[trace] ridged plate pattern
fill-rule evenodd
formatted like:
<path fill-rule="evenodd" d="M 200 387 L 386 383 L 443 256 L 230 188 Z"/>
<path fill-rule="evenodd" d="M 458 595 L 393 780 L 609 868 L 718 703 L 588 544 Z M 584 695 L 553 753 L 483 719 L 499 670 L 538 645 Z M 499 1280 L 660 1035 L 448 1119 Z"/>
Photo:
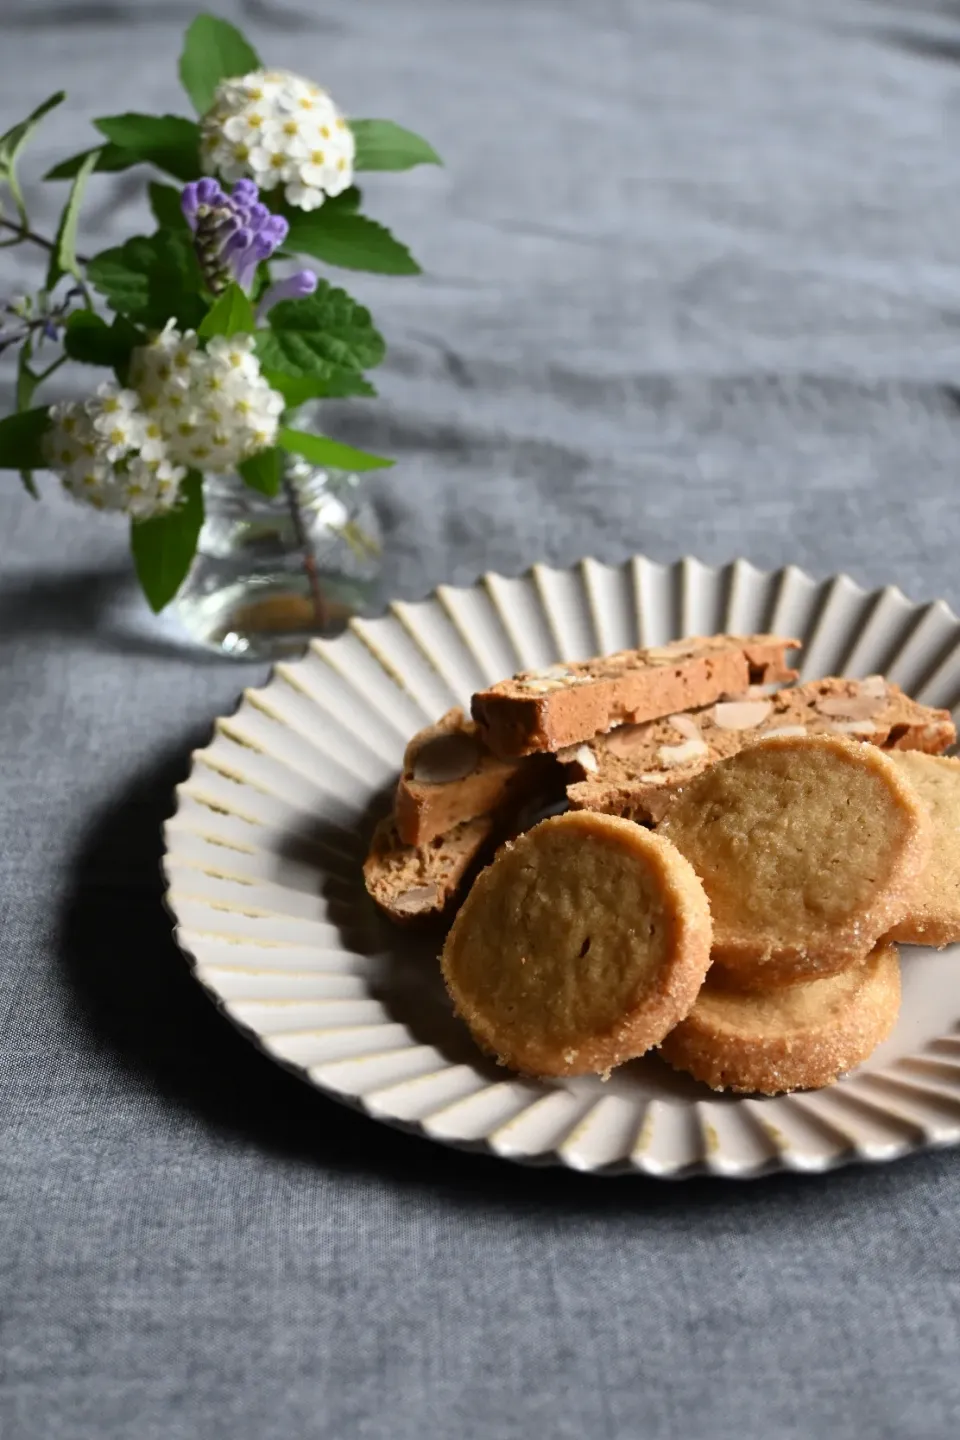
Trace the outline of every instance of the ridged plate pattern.
<path fill-rule="evenodd" d="M 196 975 L 224 1013 L 266 1051 L 321 1090 L 382 1120 L 455 1146 L 479 1149 L 516 1161 L 612 1174 L 753 1176 L 776 1170 L 821 1171 L 852 1161 L 879 1161 L 960 1140 L 960 949 L 903 951 L 903 1008 L 895 1033 L 862 1068 L 825 1091 L 768 1099 L 717 1096 L 650 1057 L 621 1068 L 606 1084 L 593 1077 L 539 1083 L 515 1077 L 482 1058 L 450 1010 L 438 973 L 436 947 L 386 925 L 366 899 L 360 869 L 367 837 L 395 779 L 407 737 L 479 687 L 516 670 L 696 633 L 774 630 L 804 639 L 803 675 L 885 673 L 924 702 L 954 710 L 960 701 L 960 623 L 944 603 L 914 604 L 894 587 L 867 593 L 845 575 L 818 582 L 792 566 L 768 575 L 742 560 L 717 569 L 688 558 L 668 567 L 637 557 L 615 568 L 589 559 L 566 571 L 538 565 L 519 579 L 490 574 L 470 589 L 443 587 L 422 603 L 394 604 L 382 619 L 357 621 L 336 641 L 315 641 L 301 661 L 278 666 L 266 687 L 245 692 L 234 715 L 217 721 L 211 742 L 196 754 L 165 831 L 167 899 L 179 941 Z"/>

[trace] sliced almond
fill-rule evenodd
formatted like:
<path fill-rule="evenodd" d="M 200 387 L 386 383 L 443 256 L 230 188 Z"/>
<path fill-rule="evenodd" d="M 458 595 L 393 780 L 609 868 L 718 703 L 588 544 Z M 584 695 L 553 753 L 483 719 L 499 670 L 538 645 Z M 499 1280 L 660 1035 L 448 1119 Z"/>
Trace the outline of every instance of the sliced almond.
<path fill-rule="evenodd" d="M 699 639 L 676 640 L 663 646 L 649 647 L 645 653 L 645 658 L 656 663 L 665 663 L 691 655 L 702 649 L 703 641 Z"/>
<path fill-rule="evenodd" d="M 651 785 L 662 786 L 668 784 L 668 777 L 662 774 L 651 772 L 645 772 L 638 775 L 638 781 Z"/>
<path fill-rule="evenodd" d="M 391 908 L 402 913 L 411 914 L 422 912 L 436 907 L 440 895 L 437 886 L 431 883 L 422 886 L 412 887 L 394 898 L 391 904 Z"/>
<path fill-rule="evenodd" d="M 588 773 L 594 774 L 599 771 L 599 765 L 596 755 L 588 745 L 584 744 L 576 748 L 570 758 L 571 762 L 577 764 Z"/>
<path fill-rule="evenodd" d="M 536 694 L 547 694 L 565 688 L 566 681 L 562 679 L 542 680 L 526 679 L 518 682 L 523 689 Z"/>
<path fill-rule="evenodd" d="M 666 768 L 691 762 L 709 756 L 709 748 L 706 743 L 701 740 L 690 740 L 679 746 L 663 746 L 659 747 L 657 756 L 659 763 Z"/>
<path fill-rule="evenodd" d="M 887 683 L 882 675 L 871 675 L 860 681 L 860 689 L 862 694 L 879 699 L 885 699 L 887 694 Z"/>
<path fill-rule="evenodd" d="M 776 683 L 769 683 L 767 684 L 757 684 L 748 686 L 745 698 L 751 700 L 760 699 L 777 693 L 784 687 Z"/>
<path fill-rule="evenodd" d="M 683 713 L 678 713 L 668 717 L 668 723 L 682 736 L 688 740 L 694 741 L 702 739 L 699 726 L 691 715 Z"/>
<path fill-rule="evenodd" d="M 808 732 L 804 725 L 786 725 L 772 728 L 763 732 L 762 738 L 787 737 L 797 738 L 806 736 Z"/>
<path fill-rule="evenodd" d="M 555 664 L 536 670 L 528 672 L 524 675 L 523 680 L 550 680 L 570 677 L 572 673 L 568 666 L 562 663 Z"/>
<path fill-rule="evenodd" d="M 756 728 L 766 720 L 772 711 L 772 703 L 766 700 L 747 700 L 716 703 L 713 710 L 713 719 L 718 728 L 731 731 L 741 731 Z"/>
<path fill-rule="evenodd" d="M 419 783 L 433 785 L 452 783 L 463 779 L 475 770 L 480 758 L 480 749 L 475 739 L 467 735 L 455 733 L 437 737 L 427 742 L 418 753 L 413 763 L 413 780 Z"/>
<path fill-rule="evenodd" d="M 838 721 L 828 722 L 828 729 L 836 733 L 854 735 L 869 735 L 877 733 L 878 727 L 869 720 L 864 719 L 860 720 Z"/>
<path fill-rule="evenodd" d="M 647 724 L 629 724 L 620 726 L 609 732 L 604 738 L 602 748 L 616 756 L 624 758 L 633 758 L 639 746 L 645 745 L 651 726 Z"/>
<path fill-rule="evenodd" d="M 864 720 L 872 718 L 883 708 L 883 700 L 879 697 L 867 694 L 859 693 L 850 696 L 819 696 L 815 703 L 817 710 L 822 714 L 832 718 L 856 720 Z"/>

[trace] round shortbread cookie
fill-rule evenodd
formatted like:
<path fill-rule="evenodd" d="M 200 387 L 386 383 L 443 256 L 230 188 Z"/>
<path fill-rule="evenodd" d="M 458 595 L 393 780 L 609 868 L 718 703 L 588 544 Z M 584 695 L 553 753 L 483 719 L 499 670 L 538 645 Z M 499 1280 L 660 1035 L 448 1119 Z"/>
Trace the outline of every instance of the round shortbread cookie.
<path fill-rule="evenodd" d="M 960 941 L 960 784 L 960 760 L 916 752 L 901 751 L 890 757 L 914 787 L 931 817 L 933 838 L 932 854 L 912 895 L 908 914 L 892 929 L 889 939 L 903 943 L 942 947 Z"/>
<path fill-rule="evenodd" d="M 533 1075 L 601 1074 L 655 1046 L 692 1008 L 710 963 L 711 923 L 703 888 L 692 867 L 668 842 L 624 820 L 588 812 L 573 812 L 546 820 L 502 850 L 475 883 L 450 932 L 442 956 L 443 975 L 456 1008 L 480 1046 L 514 1069 Z"/>
<path fill-rule="evenodd" d="M 690 1013 L 662 1043 L 660 1054 L 673 1068 L 684 1071 L 717 1090 L 771 1094 L 832 1084 L 840 1074 L 863 1062 L 893 1028 L 900 1005 L 900 973 L 897 946 L 883 942 L 863 962 L 841 973 L 768 992 L 734 992 L 707 981 Z"/>
<path fill-rule="evenodd" d="M 912 893 L 930 850 L 930 820 L 913 787 L 889 757 L 873 746 L 831 736 L 766 740 L 710 768 L 681 790 L 657 830 L 691 861 L 709 897 L 714 930 L 714 961 L 732 985 L 762 989 L 835 973 L 857 963 L 907 913 Z"/>

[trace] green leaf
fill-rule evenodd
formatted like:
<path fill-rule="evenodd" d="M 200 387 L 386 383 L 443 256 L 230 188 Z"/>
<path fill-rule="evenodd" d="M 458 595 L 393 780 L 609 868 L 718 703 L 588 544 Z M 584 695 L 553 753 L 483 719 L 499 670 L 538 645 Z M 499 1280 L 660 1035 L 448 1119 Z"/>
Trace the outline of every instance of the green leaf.
<path fill-rule="evenodd" d="M 331 209 L 348 213 L 355 213 L 362 202 L 362 191 L 356 186 L 352 185 L 336 196 L 328 198 L 324 203 Z M 302 211 L 296 213 L 303 215 Z"/>
<path fill-rule="evenodd" d="M 43 467 L 46 463 L 43 448 L 43 439 L 50 426 L 50 417 L 46 405 L 12 414 L 0 422 L 0 469 L 30 470 Z"/>
<path fill-rule="evenodd" d="M 343 470 L 363 471 L 393 466 L 394 460 L 369 454 L 327 437 L 282 427 L 278 435 L 278 443 L 285 450 L 299 454 L 315 464 Z"/>
<path fill-rule="evenodd" d="M 32 336 L 28 335 L 21 346 L 18 357 L 15 397 L 16 408 L 19 413 L 30 409 L 33 397 L 42 377 L 33 370 L 29 363 L 32 357 Z M 21 478 L 28 493 L 35 499 L 39 497 L 31 469 L 25 468 L 20 471 Z"/>
<path fill-rule="evenodd" d="M 403 171 L 420 164 L 442 164 L 441 159 L 427 141 L 414 133 L 388 120 L 362 119 L 348 121 L 355 138 L 356 148 L 354 167 L 356 171 Z"/>
<path fill-rule="evenodd" d="M 83 152 L 59 163 L 48 171 L 43 178 L 47 180 L 61 180 L 74 178 L 87 158 L 94 153 L 98 156 L 94 169 L 98 172 L 117 172 L 131 168 L 140 162 L 138 156 L 119 146 L 108 143 Z"/>
<path fill-rule="evenodd" d="M 119 115 L 102 117 L 94 121 L 96 128 L 112 143 L 136 158 L 136 162 L 152 164 L 183 182 L 198 179 L 202 174 L 199 149 L 200 133 L 197 123 L 185 117 L 171 115 L 155 116 L 131 112 Z"/>
<path fill-rule="evenodd" d="M 110 329 L 116 335 L 116 356 L 113 366 L 116 377 L 121 386 L 128 386 L 130 362 L 133 350 L 147 342 L 148 337 L 124 316 L 119 314 L 114 316 Z"/>
<path fill-rule="evenodd" d="M 274 496 L 279 492 L 281 480 L 282 453 L 279 448 L 274 447 L 261 451 L 239 464 L 238 470 L 246 485 L 268 496 Z"/>
<path fill-rule="evenodd" d="M 24 199 L 17 172 L 17 163 L 22 150 L 34 131 L 45 116 L 65 100 L 67 94 L 61 91 L 49 97 L 25 119 L 0 136 L 0 180 L 5 181 L 13 196 L 22 223 L 25 227 L 28 222 Z"/>
<path fill-rule="evenodd" d="M 313 399 L 330 398 L 344 398 L 357 396 L 370 397 L 376 396 L 376 389 L 357 371 L 340 371 L 326 379 L 316 375 L 293 375 L 271 370 L 262 370 L 263 375 L 269 385 L 284 397 L 287 408 L 294 409 Z"/>
<path fill-rule="evenodd" d="M 149 201 L 151 210 L 160 227 L 174 231 L 180 230 L 188 232 L 189 228 L 181 208 L 180 191 L 174 187 L 154 181 L 148 184 Z"/>
<path fill-rule="evenodd" d="M 256 331 L 256 319 L 251 302 L 237 284 L 230 284 L 212 307 L 199 327 L 198 338 L 207 339 L 217 336 L 231 336 L 239 333 L 252 334 Z"/>
<path fill-rule="evenodd" d="M 74 179 L 62 214 L 48 268 L 46 283 L 46 289 L 51 292 L 62 277 L 69 274 L 81 280 L 82 276 L 76 253 L 76 241 L 83 195 L 87 181 L 95 166 L 98 152 L 94 151 L 87 156 Z"/>
<path fill-rule="evenodd" d="M 383 338 L 374 327 L 368 310 L 356 303 L 345 291 L 320 281 L 314 294 L 304 299 L 279 301 L 269 312 L 269 329 L 258 332 L 257 349 L 263 368 L 296 376 L 313 376 L 325 381 L 338 380 L 378 365 L 386 352 Z"/>
<path fill-rule="evenodd" d="M 190 470 L 181 487 L 179 504 L 174 509 L 163 515 L 131 522 L 131 548 L 139 581 L 153 612 L 159 612 L 173 599 L 185 579 L 195 554 L 203 518 L 202 476 L 197 472 Z"/>
<path fill-rule="evenodd" d="M 311 255 L 327 263 L 344 268 L 384 274 L 409 275 L 420 273 L 420 268 L 407 249 L 384 227 L 362 215 L 346 212 L 329 212 L 325 204 L 319 211 L 304 213 L 290 222 L 290 230 L 284 245 L 285 251 Z"/>
<path fill-rule="evenodd" d="M 121 316 L 115 317 L 112 325 L 108 325 L 98 314 L 84 310 L 72 312 L 67 321 L 63 341 L 64 350 L 70 358 L 83 363 L 103 366 L 125 372 L 133 347 L 144 343 L 145 336 Z"/>
<path fill-rule="evenodd" d="M 161 329 L 171 317 L 182 328 L 197 328 L 206 316 L 207 306 L 202 296 L 203 280 L 189 234 L 162 229 L 150 237 L 134 236 L 123 245 L 100 253 L 88 263 L 87 272 L 90 281 L 116 311 L 146 329 Z"/>
<path fill-rule="evenodd" d="M 228 22 L 208 14 L 200 14 L 193 20 L 186 33 L 179 68 L 181 82 L 199 114 L 204 115 L 214 103 L 216 87 L 221 80 L 241 76 L 263 68 L 259 57 L 239 30 Z"/>

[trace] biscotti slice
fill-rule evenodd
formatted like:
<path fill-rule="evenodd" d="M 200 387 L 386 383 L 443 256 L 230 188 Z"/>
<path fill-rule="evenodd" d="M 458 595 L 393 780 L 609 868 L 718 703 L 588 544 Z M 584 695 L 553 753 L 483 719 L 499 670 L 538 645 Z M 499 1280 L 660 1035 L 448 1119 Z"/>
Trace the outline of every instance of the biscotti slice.
<path fill-rule="evenodd" d="M 504 762 L 493 755 L 482 741 L 475 723 L 465 717 L 461 709 L 452 709 L 434 725 L 419 732 L 408 745 L 395 802 L 397 828 L 402 842 L 417 847 L 447 833 L 460 823 L 482 815 L 495 814 L 542 791 L 548 799 L 553 793 L 562 798 L 562 774 L 551 756 L 533 756 Z"/>
<path fill-rule="evenodd" d="M 404 845 L 397 830 L 395 816 L 389 815 L 375 829 L 363 870 L 366 889 L 379 908 L 396 923 L 404 925 L 433 919 L 453 909 L 493 836 L 494 822 L 489 815 L 462 822 L 447 835 L 420 847 Z"/>
<path fill-rule="evenodd" d="M 767 695 L 752 694 L 643 725 L 623 726 L 558 754 L 572 778 L 566 794 L 572 807 L 610 813 L 645 823 L 658 821 L 666 811 L 673 793 L 708 766 L 770 736 L 841 733 L 891 751 L 918 750 L 938 754 L 956 742 L 956 730 L 949 711 L 926 707 L 906 696 L 899 687 L 877 675 L 861 680 L 831 677 Z"/>
<path fill-rule="evenodd" d="M 889 938 L 904 943 L 940 947 L 960 941 L 960 760 L 917 753 L 902 753 L 892 757 L 913 786 L 930 815 L 933 829 L 931 854 L 912 895 L 908 915 L 894 927 Z"/>
<path fill-rule="evenodd" d="M 482 1048 L 518 1071 L 535 1075 L 603 1073 L 659 1043 L 693 1005 L 710 963 L 711 924 L 703 888 L 687 861 L 668 842 L 627 822 L 587 813 L 570 813 L 546 820 L 501 850 L 475 883 L 452 928 L 443 951 L 442 970 L 455 1007 Z"/>
<path fill-rule="evenodd" d="M 863 1062 L 894 1028 L 900 1007 L 900 969 L 896 946 L 883 942 L 860 964 L 844 972 L 770 992 L 738 992 L 718 987 L 709 976 L 690 1013 L 663 1041 L 659 1053 L 674 1068 L 686 1072 L 716 1090 L 770 1095 L 831 1084 L 844 1072 Z"/>
<path fill-rule="evenodd" d="M 638 723 L 715 701 L 725 695 L 742 693 L 751 685 L 793 680 L 797 674 L 786 663 L 785 651 L 798 648 L 799 641 L 772 636 L 688 638 L 660 647 L 620 652 L 583 662 L 553 665 L 543 670 L 522 673 L 472 697 L 472 713 L 489 748 L 506 760 L 541 751 L 555 751 L 626 723 Z"/>
<path fill-rule="evenodd" d="M 841 971 L 863 959 L 873 946 L 908 914 L 913 889 L 929 857 L 931 822 L 917 794 L 893 760 L 875 747 L 837 736 L 775 737 L 719 762 L 695 778 L 676 795 L 658 829 L 691 861 L 708 894 L 714 926 L 714 961 L 739 988 L 768 988 Z"/>

